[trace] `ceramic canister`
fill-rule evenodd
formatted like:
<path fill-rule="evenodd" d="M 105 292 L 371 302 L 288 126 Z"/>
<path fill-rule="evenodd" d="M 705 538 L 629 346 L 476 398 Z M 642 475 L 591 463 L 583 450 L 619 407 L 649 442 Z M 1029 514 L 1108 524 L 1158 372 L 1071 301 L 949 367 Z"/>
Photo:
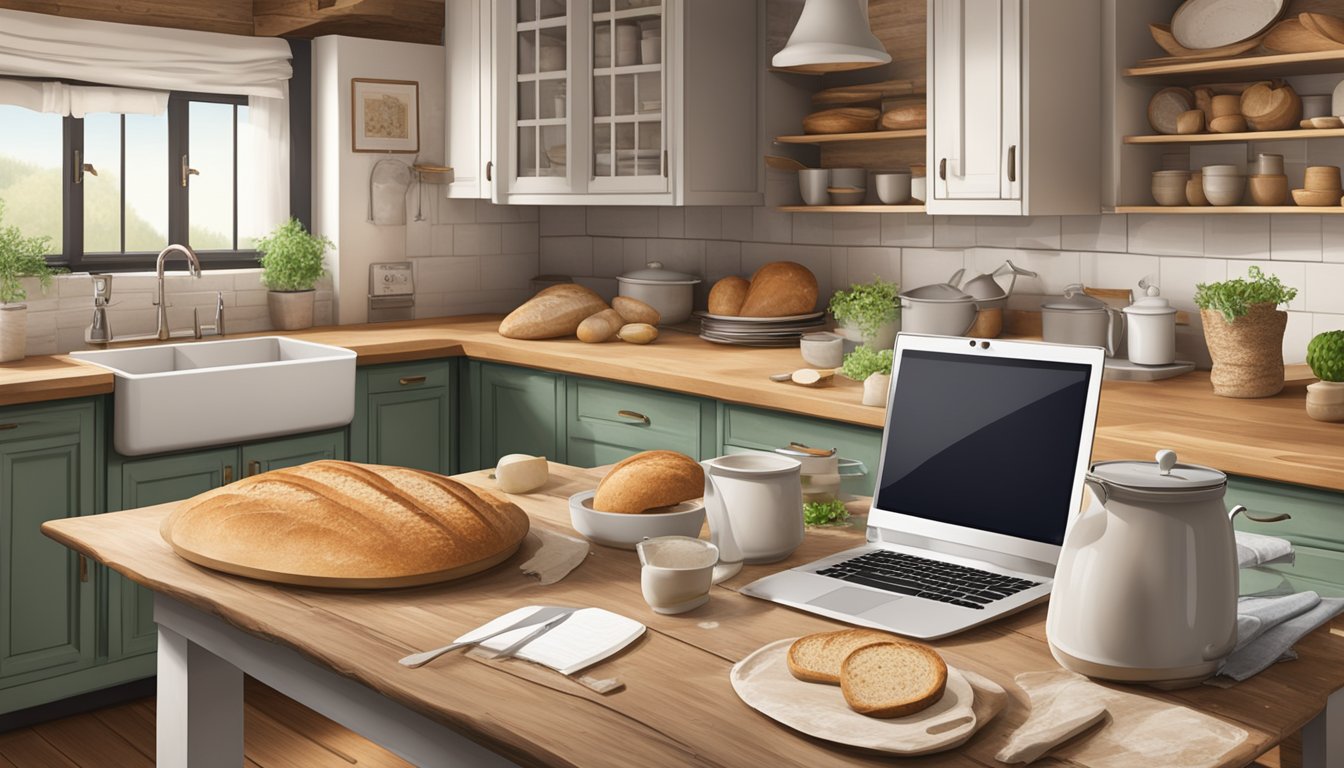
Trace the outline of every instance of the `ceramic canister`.
<path fill-rule="evenodd" d="M 1153 294 L 1137 301 L 1121 310 L 1125 313 L 1128 342 L 1128 357 L 1131 362 L 1141 365 L 1168 365 L 1175 362 L 1175 325 L 1177 312 L 1166 299 Z"/>

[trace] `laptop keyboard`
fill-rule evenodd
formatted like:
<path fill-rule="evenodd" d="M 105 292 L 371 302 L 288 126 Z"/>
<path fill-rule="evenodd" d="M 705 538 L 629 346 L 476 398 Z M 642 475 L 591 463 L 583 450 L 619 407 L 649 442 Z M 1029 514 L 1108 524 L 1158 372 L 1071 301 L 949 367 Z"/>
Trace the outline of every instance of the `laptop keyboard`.
<path fill-rule="evenodd" d="M 948 603 L 966 608 L 983 609 L 986 605 L 1039 584 L 1033 581 L 898 552 L 876 550 L 817 571 L 821 575 L 883 590 Z"/>

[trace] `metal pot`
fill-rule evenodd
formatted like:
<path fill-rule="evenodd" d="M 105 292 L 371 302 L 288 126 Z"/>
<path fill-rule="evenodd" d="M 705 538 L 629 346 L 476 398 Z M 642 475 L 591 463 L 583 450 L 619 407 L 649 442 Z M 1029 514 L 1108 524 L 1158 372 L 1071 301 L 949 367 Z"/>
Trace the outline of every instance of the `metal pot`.
<path fill-rule="evenodd" d="M 975 298 L 958 288 L 954 284 L 961 274 L 960 269 L 948 283 L 928 285 L 900 294 L 902 313 L 902 330 L 906 332 L 950 336 L 966 335 L 975 322 L 979 306 Z"/>
<path fill-rule="evenodd" d="M 1156 453 L 1156 463 L 1133 461 L 1100 462 L 1092 466 L 1085 481 L 1092 496 L 1084 511 L 1069 522 L 1057 568 L 1047 621 L 1047 635 L 1053 656 L 1066 668 L 1092 677 L 1128 682 L 1159 682 L 1172 685 L 1193 684 L 1214 674 L 1236 643 L 1237 555 L 1231 518 L 1245 509 L 1237 506 L 1229 513 L 1223 503 L 1227 477 L 1217 469 L 1177 463 L 1176 453 L 1165 449 Z"/>
<path fill-rule="evenodd" d="M 668 325 L 683 322 L 690 318 L 693 305 L 694 286 L 702 281 L 698 276 L 665 270 L 661 262 L 652 261 L 647 263 L 646 268 L 618 276 L 619 295 L 643 301 L 658 311 L 661 317 L 660 325 Z"/>
<path fill-rule="evenodd" d="M 1075 284 L 1066 287 L 1063 299 L 1054 299 L 1042 304 L 1042 333 L 1044 341 L 1051 343 L 1103 347 L 1108 357 L 1114 357 L 1123 339 L 1124 331 L 1124 316 L 1104 302 L 1086 295 L 1081 285 Z"/>

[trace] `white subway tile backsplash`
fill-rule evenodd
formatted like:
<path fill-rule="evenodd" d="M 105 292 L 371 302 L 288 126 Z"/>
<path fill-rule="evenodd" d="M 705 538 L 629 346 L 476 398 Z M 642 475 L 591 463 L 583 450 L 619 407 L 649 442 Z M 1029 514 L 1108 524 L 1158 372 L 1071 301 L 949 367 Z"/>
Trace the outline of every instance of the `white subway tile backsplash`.
<path fill-rule="evenodd" d="M 678 238 L 685 237 L 685 220 L 684 209 L 679 207 L 660 207 L 658 211 L 658 236 L 662 238 Z"/>
<path fill-rule="evenodd" d="M 888 246 L 919 247 L 933 247 L 934 237 L 933 223 L 930 217 L 920 214 L 881 214 L 881 245 Z"/>
<path fill-rule="evenodd" d="M 1128 231 L 1128 251 L 1136 253 L 1181 256 L 1204 256 L 1204 217 L 1197 215 L 1160 215 L 1132 214 L 1127 217 Z"/>
<path fill-rule="evenodd" d="M 440 198 L 437 222 L 439 224 L 471 224 L 476 223 L 477 201 L 473 199 L 453 198 Z"/>
<path fill-rule="evenodd" d="M 594 264 L 592 238 L 587 236 L 571 236 L 569 237 L 549 237 L 542 240 L 540 251 L 539 268 L 541 273 L 574 276 L 592 276 Z"/>
<path fill-rule="evenodd" d="M 933 216 L 933 248 L 951 248 L 972 247 L 976 246 L 976 226 L 974 217 L 956 216 Z"/>
<path fill-rule="evenodd" d="M 440 293 L 452 290 L 471 290 L 480 286 L 481 256 L 450 256 L 415 259 L 411 261 L 414 266 L 416 290 L 428 293 Z"/>
<path fill-rule="evenodd" d="M 1203 283 L 1219 282 L 1227 279 L 1229 262 L 1224 259 L 1164 257 L 1160 260 L 1159 275 L 1160 294 L 1169 300 L 1175 308 L 1191 311 L 1196 309 L 1193 300 L 1196 285 Z M 1230 262 L 1236 266 L 1239 262 Z"/>
<path fill-rule="evenodd" d="M 648 262 L 661 262 L 665 270 L 703 276 L 705 271 L 705 260 L 706 248 L 704 240 L 669 239 L 657 238 L 648 241 Z"/>
<path fill-rule="evenodd" d="M 1303 290 L 1294 308 L 1301 308 L 1309 311 L 1331 313 L 1344 313 L 1344 264 L 1315 264 L 1295 265 L 1304 269 L 1303 281 L 1295 284 Z"/>
<path fill-rule="evenodd" d="M 945 283 L 956 269 L 963 269 L 966 264 L 966 255 L 961 249 L 939 249 L 907 248 L 901 250 L 901 275 L 900 284 L 905 291 L 936 283 Z"/>
<path fill-rule="evenodd" d="M 878 246 L 881 242 L 881 216 L 877 215 L 858 213 L 840 213 L 834 215 L 832 220 L 834 245 L 861 246 Z"/>
<path fill-rule="evenodd" d="M 1060 249 L 1095 252 L 1126 252 L 1128 247 L 1127 219 L 1125 215 L 1098 215 L 1094 216 L 1068 216 L 1060 217 L 1061 231 Z"/>
<path fill-rule="evenodd" d="M 650 259 L 648 255 L 648 240 L 640 238 L 625 238 L 623 242 L 623 258 L 626 271 L 644 268 Z"/>
<path fill-rule="evenodd" d="M 454 226 L 453 245 L 453 253 L 467 255 L 482 255 L 497 254 L 502 252 L 502 224 L 459 224 Z"/>
<path fill-rule="evenodd" d="M 417 222 L 408 220 L 407 227 L 406 245 L 408 257 L 432 255 L 432 240 L 431 233 L 433 225 L 429 220 Z"/>
<path fill-rule="evenodd" d="M 743 241 L 751 240 L 753 236 L 753 208 L 738 206 L 722 208 L 722 238 L 726 240 Z"/>
<path fill-rule="evenodd" d="M 1060 250 L 1061 246 L 1061 228 L 1060 217 L 1055 216 L 1035 217 L 993 216 L 980 216 L 975 218 L 976 244 L 980 246 Z"/>
<path fill-rule="evenodd" d="M 1271 242 L 1270 221 L 1271 217 L 1263 215 L 1238 215 L 1213 215 L 1204 217 L 1204 255 L 1211 257 L 1234 259 L 1269 259 Z"/>
<path fill-rule="evenodd" d="M 619 238 L 612 238 L 598 237 L 592 239 L 593 259 L 593 275 L 600 277 L 616 277 L 625 271 L 624 259 L 623 240 Z"/>
<path fill-rule="evenodd" d="M 1271 242 L 1270 247 L 1270 257 L 1275 260 L 1302 261 L 1322 261 L 1322 230 L 1321 217 L 1317 215 L 1285 214 L 1270 215 Z"/>
<path fill-rule="evenodd" d="M 1313 313 L 1312 336 L 1329 331 L 1344 330 L 1344 314 Z"/>
<path fill-rule="evenodd" d="M 587 208 L 576 206 L 540 206 L 539 217 L 539 230 L 541 236 L 566 236 L 587 234 Z"/>
<path fill-rule="evenodd" d="M 757 242 L 790 243 L 792 238 L 792 215 L 788 213 L 761 207 L 752 208 L 753 220 L 753 234 L 751 239 Z M 811 214 L 799 214 L 805 216 Z"/>
<path fill-rule="evenodd" d="M 727 276 L 739 274 L 742 270 L 741 252 L 742 244 L 737 242 L 729 241 L 710 240 L 706 241 L 705 268 L 705 276 L 707 281 L 713 281 Z"/>
<path fill-rule="evenodd" d="M 529 287 L 531 279 L 540 272 L 538 255 L 533 253 L 505 254 L 480 258 L 480 289 L 485 290 L 523 290 Z M 457 286 L 448 286 L 448 292 L 463 290 Z"/>
<path fill-rule="evenodd" d="M 1322 256 L 1324 262 L 1344 263 L 1344 217 L 1333 215 L 1321 217 L 1322 221 Z"/>
<path fill-rule="evenodd" d="M 587 234 L 597 236 L 632 237 L 657 237 L 659 233 L 659 209 L 655 207 L 642 206 L 595 206 L 587 208 Z"/>
<path fill-rule="evenodd" d="M 530 253 L 537 253 L 539 246 L 539 224 L 535 222 L 518 222 L 502 226 L 502 251 L 509 254 Z"/>
<path fill-rule="evenodd" d="M 723 213 L 725 209 L 715 206 L 692 206 L 684 209 L 685 223 L 685 237 L 694 239 L 717 240 L 723 238 Z"/>
<path fill-rule="evenodd" d="M 883 247 L 849 247 L 846 254 L 846 280 L 836 285 L 837 289 L 856 283 L 865 283 L 877 278 L 890 282 L 900 283 L 901 277 L 902 249 Z"/>
<path fill-rule="evenodd" d="M 422 253 L 415 253 L 415 255 L 444 256 L 450 256 L 454 254 L 454 245 L 455 229 L 454 225 L 433 225 L 430 229 L 430 245 L 428 250 Z M 408 242 L 408 252 L 410 247 Z"/>
<path fill-rule="evenodd" d="M 1157 256 L 1138 255 L 1123 253 L 1079 253 L 1081 283 L 1087 286 L 1101 288 L 1131 289 L 1136 297 L 1142 296 L 1142 292 L 1138 287 L 1138 283 L 1145 278 L 1155 283 L 1160 281 L 1160 260 Z"/>
<path fill-rule="evenodd" d="M 599 294 L 604 300 L 609 303 L 619 294 L 618 290 L 619 286 L 617 281 L 613 278 L 589 277 L 575 277 L 574 282 L 588 288 Z"/>
<path fill-rule="evenodd" d="M 802 244 L 830 245 L 834 240 L 833 217 L 831 213 L 809 213 L 792 216 L 792 242 Z"/>
<path fill-rule="evenodd" d="M 1313 315 L 1308 312 L 1302 312 L 1288 311 L 1288 320 L 1283 342 L 1283 355 L 1285 364 L 1297 364 L 1305 362 L 1306 348 L 1313 335 Z"/>

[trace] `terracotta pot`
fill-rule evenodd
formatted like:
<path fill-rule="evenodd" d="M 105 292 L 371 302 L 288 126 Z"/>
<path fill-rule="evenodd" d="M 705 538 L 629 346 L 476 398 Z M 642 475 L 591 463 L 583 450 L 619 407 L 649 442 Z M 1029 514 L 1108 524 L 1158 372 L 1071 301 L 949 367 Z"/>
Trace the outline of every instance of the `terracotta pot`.
<path fill-rule="evenodd" d="M 1239 398 L 1269 397 L 1280 392 L 1284 385 L 1284 363 L 1282 355 L 1282 345 L 1288 314 L 1267 303 L 1251 306 L 1247 314 L 1229 323 L 1218 310 L 1201 310 L 1205 338 L 1213 362 L 1210 379 L 1215 395 Z"/>
<path fill-rule="evenodd" d="M 1344 422 L 1344 382 L 1320 381 L 1307 386 L 1306 409 L 1309 416 L 1316 420 L 1328 422 Z"/>
<path fill-rule="evenodd" d="M 314 290 L 288 292 L 268 291 L 268 306 L 273 330 L 298 330 L 312 327 L 314 323 Z"/>
<path fill-rule="evenodd" d="M 26 352 L 27 324 L 26 319 L 27 309 L 26 304 L 5 304 L 0 306 L 0 363 L 19 360 L 25 358 Z"/>

